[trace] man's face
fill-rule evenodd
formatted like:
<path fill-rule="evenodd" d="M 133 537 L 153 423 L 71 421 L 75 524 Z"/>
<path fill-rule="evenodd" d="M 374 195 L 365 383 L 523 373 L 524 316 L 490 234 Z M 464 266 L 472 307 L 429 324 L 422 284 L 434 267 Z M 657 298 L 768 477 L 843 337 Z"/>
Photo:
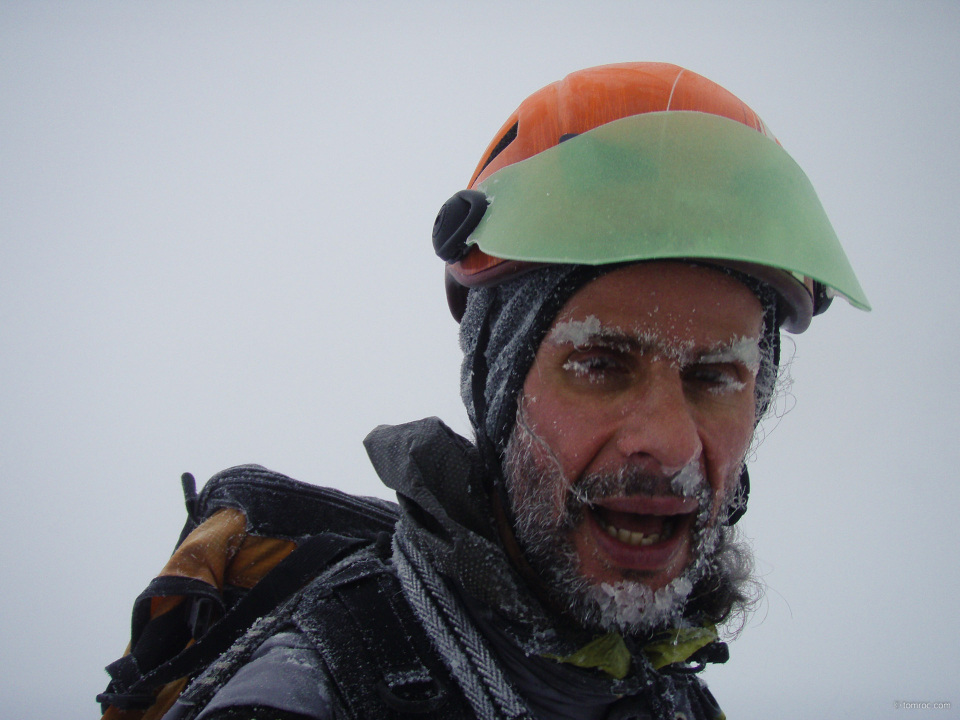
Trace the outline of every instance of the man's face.
<path fill-rule="evenodd" d="M 682 605 L 706 556 L 715 550 L 722 514 L 735 486 L 755 427 L 755 381 L 759 363 L 764 311 L 754 294 L 738 281 L 716 270 L 662 261 L 617 269 L 582 288 L 562 309 L 540 347 L 525 384 L 507 462 L 508 488 L 522 548 L 556 595 L 579 593 L 621 604 L 611 625 L 655 624 L 677 608 L 651 615 L 642 605 Z"/>

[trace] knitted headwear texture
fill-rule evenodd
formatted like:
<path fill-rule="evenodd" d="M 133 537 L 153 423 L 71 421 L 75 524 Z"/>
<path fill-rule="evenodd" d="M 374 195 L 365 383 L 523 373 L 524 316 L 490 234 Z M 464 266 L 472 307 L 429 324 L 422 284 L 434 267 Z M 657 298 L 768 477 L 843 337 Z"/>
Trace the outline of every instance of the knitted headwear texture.
<path fill-rule="evenodd" d="M 540 344 L 557 314 L 570 297 L 591 280 L 609 270 L 611 266 L 549 265 L 530 272 L 501 285 L 471 290 L 460 326 L 460 342 L 464 357 L 461 369 L 461 396 L 483 452 L 483 443 L 489 443 L 489 449 L 499 455 L 505 449 L 514 423 L 519 396 Z"/>

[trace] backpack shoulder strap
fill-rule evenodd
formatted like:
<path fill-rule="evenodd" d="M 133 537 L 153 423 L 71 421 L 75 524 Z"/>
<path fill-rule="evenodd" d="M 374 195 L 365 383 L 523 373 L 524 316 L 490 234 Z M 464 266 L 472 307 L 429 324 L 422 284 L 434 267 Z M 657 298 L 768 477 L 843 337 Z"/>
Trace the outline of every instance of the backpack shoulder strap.
<path fill-rule="evenodd" d="M 293 594 L 323 569 L 363 545 L 365 541 L 324 532 L 303 542 L 259 582 L 201 638 L 165 661 L 157 663 L 171 647 L 183 647 L 189 636 L 181 613 L 168 612 L 149 621 L 132 651 L 106 668 L 112 679 L 106 692 L 97 696 L 98 702 L 124 709 L 140 709 L 151 706 L 155 700 L 154 691 L 161 686 L 202 669 L 224 652 L 260 617 L 264 616 Z"/>
<path fill-rule="evenodd" d="M 452 720 L 475 717 L 467 702 L 406 601 L 398 578 L 390 565 L 374 552 L 363 552 L 343 563 L 337 573 L 311 586 L 303 593 L 293 614 L 294 624 L 314 645 L 326 665 L 333 686 L 350 717 L 377 720 L 413 717 L 429 720 Z M 381 541 L 378 546 L 381 552 L 389 546 Z"/>

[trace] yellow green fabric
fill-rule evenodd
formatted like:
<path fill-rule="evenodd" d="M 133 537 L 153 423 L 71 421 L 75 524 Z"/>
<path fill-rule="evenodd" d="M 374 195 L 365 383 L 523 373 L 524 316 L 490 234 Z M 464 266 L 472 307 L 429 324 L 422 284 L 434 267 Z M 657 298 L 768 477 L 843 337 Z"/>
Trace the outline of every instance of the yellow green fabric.
<path fill-rule="evenodd" d="M 490 256 L 534 262 L 594 264 L 669 258 L 713 258 L 761 264 L 804 275 L 823 283 L 865 311 L 870 306 L 809 180 L 792 158 L 774 141 L 738 122 L 705 113 L 672 111 L 636 115 L 602 125 L 525 160 L 500 169 L 476 187 L 487 195 L 489 207 L 469 239 Z"/>
<path fill-rule="evenodd" d="M 548 654 L 543 656 L 551 659 L 584 668 L 596 668 L 617 679 L 623 679 L 629 671 L 631 662 L 631 655 L 622 637 L 617 632 L 611 632 L 595 639 L 577 651 L 567 656 Z M 657 640 L 643 647 L 642 651 L 655 670 L 667 665 L 685 661 L 695 652 L 718 639 L 716 625 L 701 627 L 673 629 L 659 635 Z"/>
<path fill-rule="evenodd" d="M 667 637 L 644 646 L 643 652 L 654 668 L 659 669 L 667 665 L 685 661 L 695 652 L 718 639 L 718 634 L 715 624 L 703 627 L 683 628 L 670 630 Z"/>
<path fill-rule="evenodd" d="M 629 671 L 631 660 L 631 655 L 619 633 L 611 632 L 594 640 L 579 650 L 568 656 L 560 656 L 548 654 L 545 657 L 584 668 L 597 668 L 617 679 L 623 679 Z"/>

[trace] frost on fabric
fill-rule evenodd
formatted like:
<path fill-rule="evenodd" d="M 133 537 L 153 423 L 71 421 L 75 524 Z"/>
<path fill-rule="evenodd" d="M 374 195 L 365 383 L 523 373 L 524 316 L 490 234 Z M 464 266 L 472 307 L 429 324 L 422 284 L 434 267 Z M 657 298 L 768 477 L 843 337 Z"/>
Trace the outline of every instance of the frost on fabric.
<path fill-rule="evenodd" d="M 424 669 L 412 669 L 410 670 L 396 670 L 384 674 L 384 677 L 389 687 L 394 688 L 405 686 L 411 686 L 421 684 L 429 684 L 433 679 L 429 672 Z"/>
<path fill-rule="evenodd" d="M 460 324 L 460 344 L 465 356 L 461 368 L 461 395 L 473 427 L 486 431 L 495 440 L 505 418 L 500 416 L 504 406 L 512 414 L 510 383 L 516 366 L 529 350 L 529 338 L 545 302 L 554 295 L 560 282 L 573 271 L 574 265 L 557 265 L 542 268 L 532 273 L 493 287 L 471 289 L 468 295 L 466 309 Z M 473 397 L 475 380 L 472 370 L 484 364 L 475 357 L 484 328 L 490 333 L 480 350 L 487 367 L 483 391 L 486 402 L 486 418 L 477 418 L 478 398 Z M 483 422 L 485 427 L 479 428 L 478 422 Z"/>
<path fill-rule="evenodd" d="M 232 647 L 218 657 L 189 685 L 181 696 L 179 703 L 200 706 L 212 697 L 214 693 L 228 681 L 236 672 L 274 632 L 276 628 L 283 618 L 283 607 L 271 614 L 259 618 L 241 638 L 234 643 Z"/>

